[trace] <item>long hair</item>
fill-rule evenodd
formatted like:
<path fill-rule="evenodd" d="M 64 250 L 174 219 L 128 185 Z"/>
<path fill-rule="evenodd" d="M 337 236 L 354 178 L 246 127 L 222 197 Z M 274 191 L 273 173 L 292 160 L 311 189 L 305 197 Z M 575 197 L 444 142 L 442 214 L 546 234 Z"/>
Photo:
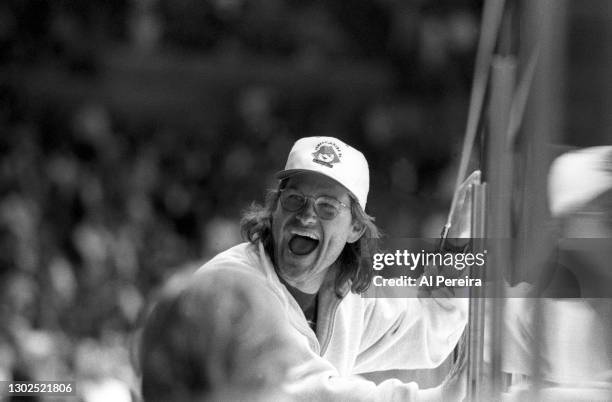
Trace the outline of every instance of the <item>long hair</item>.
<path fill-rule="evenodd" d="M 353 243 L 347 243 L 336 261 L 338 269 L 334 287 L 336 293 L 340 298 L 343 294 L 342 290 L 346 283 L 350 283 L 352 293 L 359 294 L 365 292 L 370 285 L 373 275 L 373 271 L 371 263 L 371 256 L 377 249 L 377 240 L 380 236 L 380 232 L 374 222 L 374 218 L 368 215 L 353 196 L 349 194 L 352 218 L 365 227 L 365 231 L 359 240 Z M 264 205 L 254 203 L 244 212 L 241 222 L 241 231 L 244 239 L 254 244 L 261 241 L 268 255 L 274 258 L 274 243 L 272 235 L 272 215 L 277 206 L 280 196 L 280 191 L 286 184 L 286 180 L 282 180 L 279 185 L 278 189 L 268 191 Z"/>

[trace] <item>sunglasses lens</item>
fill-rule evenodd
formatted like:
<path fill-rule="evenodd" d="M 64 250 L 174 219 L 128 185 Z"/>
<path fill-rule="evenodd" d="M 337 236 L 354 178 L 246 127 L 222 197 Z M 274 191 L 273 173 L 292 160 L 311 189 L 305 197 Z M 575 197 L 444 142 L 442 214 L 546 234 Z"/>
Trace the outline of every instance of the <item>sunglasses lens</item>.
<path fill-rule="evenodd" d="M 284 208 L 289 211 L 294 212 L 300 209 L 304 206 L 305 202 L 305 197 L 301 194 L 289 192 L 283 192 L 281 196 L 281 203 Z"/>
<path fill-rule="evenodd" d="M 337 207 L 329 202 L 322 200 L 317 200 L 316 207 L 316 211 L 319 216 L 323 219 L 328 220 L 333 219 L 339 212 Z"/>

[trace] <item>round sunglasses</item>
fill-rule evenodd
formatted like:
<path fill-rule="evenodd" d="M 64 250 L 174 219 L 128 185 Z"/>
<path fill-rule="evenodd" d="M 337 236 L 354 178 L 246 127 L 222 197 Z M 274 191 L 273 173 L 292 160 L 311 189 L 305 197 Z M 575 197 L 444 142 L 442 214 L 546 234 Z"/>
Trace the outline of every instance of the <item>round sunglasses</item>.
<path fill-rule="evenodd" d="M 350 208 L 346 204 L 332 197 L 326 196 L 312 197 L 314 196 L 307 196 L 298 190 L 292 189 L 282 189 L 280 197 L 281 206 L 286 210 L 290 212 L 295 212 L 302 209 L 306 206 L 308 198 L 314 200 L 314 209 L 316 213 L 321 219 L 328 220 L 334 219 L 339 213 L 341 208 Z"/>

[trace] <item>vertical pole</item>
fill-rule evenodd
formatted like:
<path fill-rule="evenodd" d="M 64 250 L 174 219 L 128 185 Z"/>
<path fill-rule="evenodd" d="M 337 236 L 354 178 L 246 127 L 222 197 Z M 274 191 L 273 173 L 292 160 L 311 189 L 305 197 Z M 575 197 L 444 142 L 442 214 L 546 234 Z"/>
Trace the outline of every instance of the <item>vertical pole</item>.
<path fill-rule="evenodd" d="M 525 0 L 523 4 L 523 43 L 525 43 L 523 61 L 527 58 L 531 46 L 539 45 L 539 60 L 535 71 L 533 85 L 527 104 L 523 133 L 524 146 L 526 156 L 524 162 L 524 184 L 522 198 L 522 215 L 519 225 L 517 257 L 517 280 L 524 280 L 534 283 L 541 274 L 552 247 L 552 237 L 546 228 L 549 221 L 547 206 L 547 174 L 552 156 L 549 150 L 550 143 L 560 136 L 563 125 L 563 89 L 565 70 L 565 37 L 567 21 L 567 0 Z M 531 356 L 533 356 L 531 367 L 533 383 L 528 400 L 539 400 L 539 391 L 542 385 L 542 362 L 539 351 L 544 343 L 543 333 L 546 323 L 541 300 L 537 297 L 534 312 L 535 333 Z"/>
<path fill-rule="evenodd" d="M 491 98 L 489 113 L 489 136 L 487 169 L 489 193 L 487 207 L 488 216 L 487 229 L 488 272 L 493 288 L 493 297 L 486 301 L 492 304 L 490 322 L 491 338 L 491 375 L 490 400 L 499 400 L 503 387 L 502 358 L 503 354 L 502 329 L 505 299 L 504 288 L 505 278 L 512 268 L 512 258 L 510 244 L 512 181 L 512 150 L 508 135 L 511 108 L 515 86 L 516 64 L 514 56 L 495 56 L 492 65 Z"/>
<path fill-rule="evenodd" d="M 455 191 L 450 210 L 453 211 L 457 200 L 457 191 L 462 183 L 466 178 L 468 166 L 474 143 L 476 137 L 481 123 L 485 102 L 491 61 L 497 40 L 498 34 L 504 11 L 505 4 L 505 0 L 487 0 L 484 4 L 480 35 L 475 65 L 475 69 L 472 87 L 465 135 L 462 148 L 462 152 L 455 185 Z M 442 237 L 444 238 L 448 232 L 450 223 L 447 220 Z"/>
<path fill-rule="evenodd" d="M 468 381 L 467 396 L 466 400 L 476 402 L 485 400 L 482 395 L 483 381 L 483 356 L 485 317 L 485 296 L 483 288 L 472 287 L 470 290 L 468 332 L 468 371 L 467 375 Z M 481 252 L 485 249 L 486 203 L 486 184 L 478 184 L 472 185 L 472 211 L 471 236 L 473 240 L 473 249 L 474 253 Z M 477 278 L 481 278 L 483 282 L 486 280 L 486 273 L 487 265 L 477 268 L 477 272 L 471 271 L 471 276 Z"/>
<path fill-rule="evenodd" d="M 519 235 L 518 261 L 519 279 L 534 282 L 551 246 L 544 242 L 543 229 L 548 221 L 547 198 L 547 174 L 552 155 L 548 146 L 560 137 L 563 126 L 563 93 L 565 57 L 564 53 L 565 45 L 566 17 L 567 0 L 526 0 L 524 4 L 523 16 L 524 24 L 523 42 L 529 45 L 521 59 L 526 60 L 534 45 L 539 44 L 539 58 L 525 114 L 525 121 L 523 125 L 523 134 L 525 155 L 525 184 L 522 194 L 522 212 Z"/>

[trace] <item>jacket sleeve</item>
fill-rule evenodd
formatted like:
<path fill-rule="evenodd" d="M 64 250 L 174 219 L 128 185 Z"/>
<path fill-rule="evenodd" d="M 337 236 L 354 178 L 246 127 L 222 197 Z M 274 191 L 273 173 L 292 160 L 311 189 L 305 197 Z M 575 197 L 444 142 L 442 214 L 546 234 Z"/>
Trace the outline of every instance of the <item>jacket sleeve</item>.
<path fill-rule="evenodd" d="M 441 288 L 429 291 L 428 297 L 399 298 L 380 298 L 370 299 L 365 315 L 365 327 L 360 350 L 354 368 L 354 373 L 362 373 L 395 369 L 411 369 L 434 368 L 441 364 L 455 347 L 467 322 L 468 299 L 462 298 L 453 298 L 450 290 Z"/>
<path fill-rule="evenodd" d="M 294 356 L 303 362 L 291 368 L 290 377 L 285 389 L 293 401 L 315 401 L 320 402 L 324 401 L 387 402 L 436 401 L 442 401 L 442 392 L 440 386 L 435 388 L 420 390 L 415 382 L 404 383 L 396 379 L 387 380 L 377 385 L 373 382 L 364 379 L 358 376 L 341 377 L 331 363 L 314 353 L 307 347 L 302 349 Z"/>

